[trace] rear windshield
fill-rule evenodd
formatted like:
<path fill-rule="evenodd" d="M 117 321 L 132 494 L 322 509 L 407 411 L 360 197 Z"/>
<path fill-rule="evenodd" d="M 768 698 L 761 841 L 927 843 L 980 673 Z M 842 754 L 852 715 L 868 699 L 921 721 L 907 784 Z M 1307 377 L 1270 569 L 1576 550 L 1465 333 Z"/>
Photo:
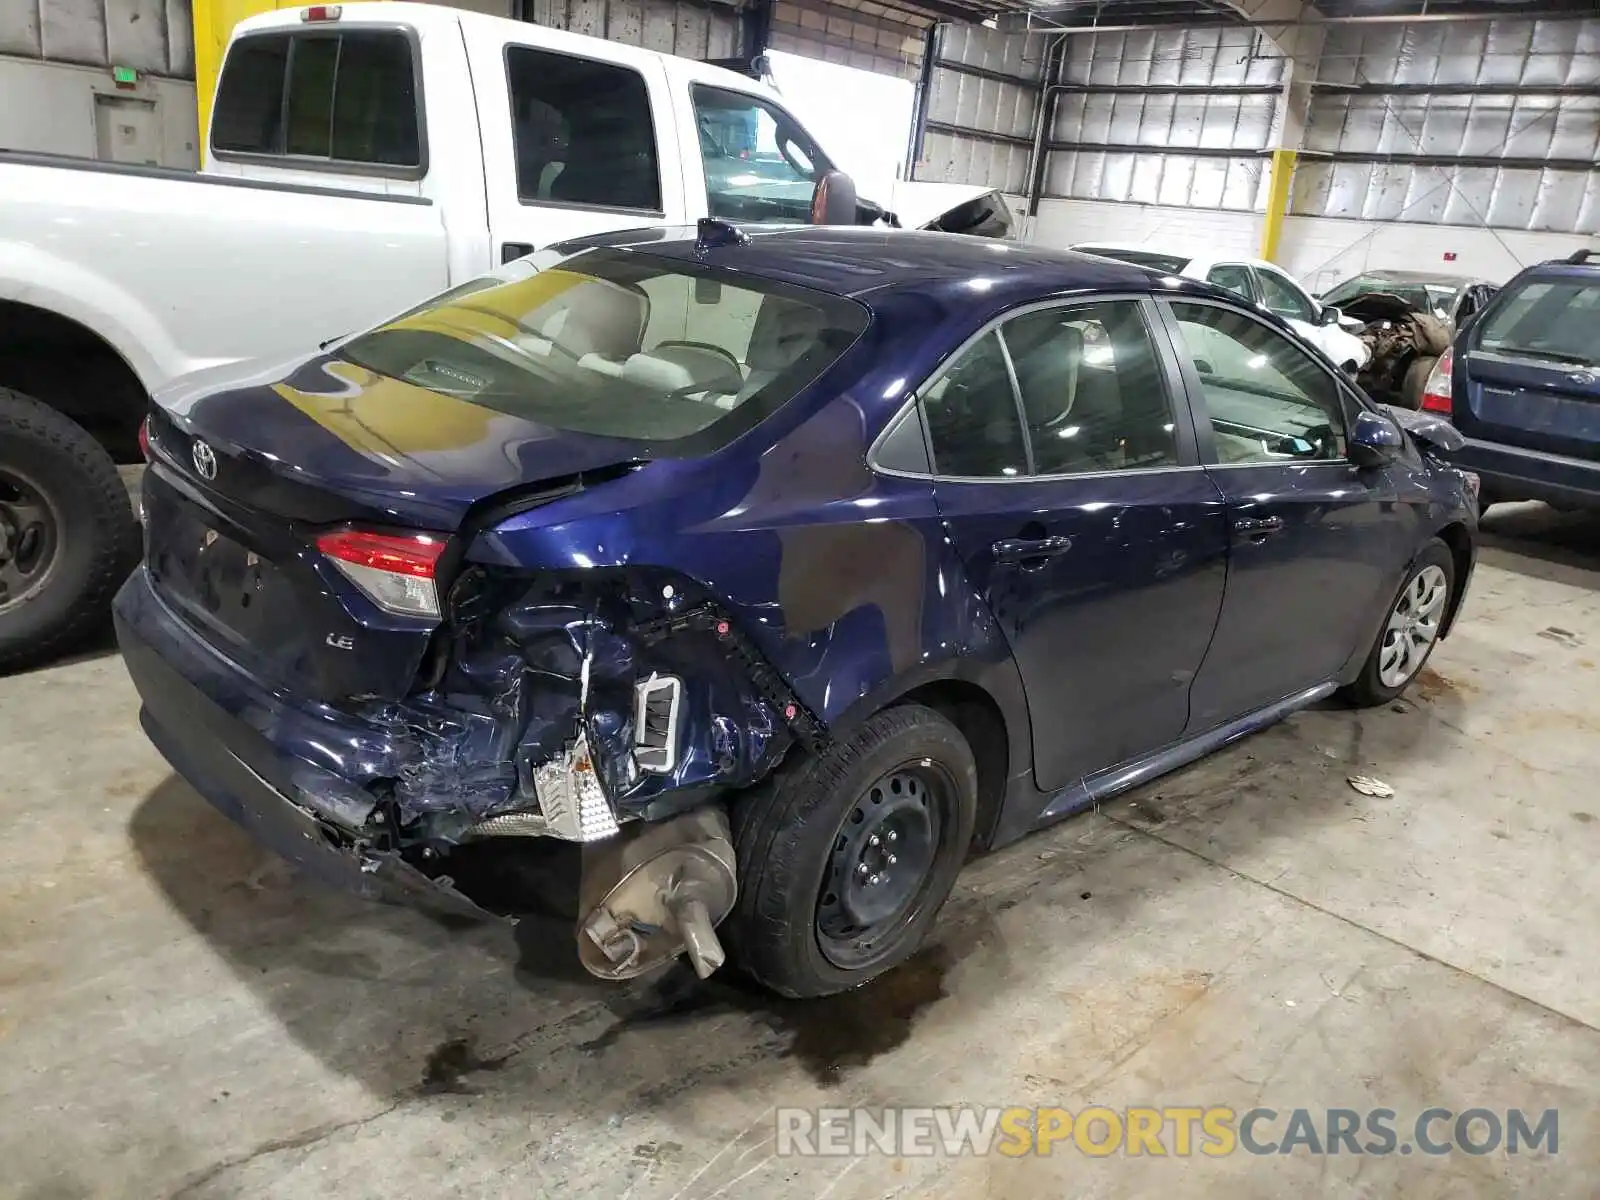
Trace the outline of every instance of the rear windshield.
<path fill-rule="evenodd" d="M 1459 289 L 1448 285 L 1439 285 L 1374 277 L 1356 277 L 1337 286 L 1322 296 L 1324 304 L 1339 305 L 1368 294 L 1385 294 L 1397 296 L 1417 311 L 1432 314 L 1441 318 L 1448 318 L 1451 314 L 1455 297 Z"/>
<path fill-rule="evenodd" d="M 1080 252 L 1087 253 L 1173 274 L 1181 273 L 1190 260 L 1182 257 L 1155 252 L 1132 249 L 1118 249 L 1088 246 L 1079 248 Z"/>
<path fill-rule="evenodd" d="M 1506 290 L 1478 330 L 1478 344 L 1482 349 L 1510 355 L 1588 366 L 1600 365 L 1600 280 L 1534 280 Z"/>
<path fill-rule="evenodd" d="M 593 248 L 566 258 L 534 256 L 452 291 L 340 346 L 336 353 L 362 366 L 484 407 L 573 432 L 656 443 L 727 441 L 792 398 L 840 357 L 867 327 L 868 313 L 853 301 L 745 276 L 735 276 L 631 251 Z"/>

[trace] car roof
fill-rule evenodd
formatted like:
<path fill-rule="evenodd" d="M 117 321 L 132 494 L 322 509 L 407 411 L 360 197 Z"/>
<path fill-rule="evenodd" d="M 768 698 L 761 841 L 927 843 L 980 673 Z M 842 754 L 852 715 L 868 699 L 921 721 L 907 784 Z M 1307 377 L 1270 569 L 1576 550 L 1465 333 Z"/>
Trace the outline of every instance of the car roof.
<path fill-rule="evenodd" d="M 1400 282 L 1423 283 L 1458 286 L 1467 285 L 1478 281 L 1477 277 L 1410 270 L 1388 269 L 1374 269 L 1359 273 L 1342 282 L 1349 282 L 1355 279 L 1377 279 Z"/>
<path fill-rule="evenodd" d="M 1162 293 L 1237 298 L 1203 283 L 1101 257 L 1002 240 L 947 233 L 844 226 L 748 227 L 746 240 L 726 239 L 719 246 L 702 246 L 693 227 L 641 229 L 577 239 L 552 247 L 563 252 L 594 246 L 624 247 L 666 257 L 727 268 L 862 301 L 880 292 L 932 284 L 963 287 L 982 296 L 988 309 L 1075 290 L 1147 292 L 1159 287 Z"/>

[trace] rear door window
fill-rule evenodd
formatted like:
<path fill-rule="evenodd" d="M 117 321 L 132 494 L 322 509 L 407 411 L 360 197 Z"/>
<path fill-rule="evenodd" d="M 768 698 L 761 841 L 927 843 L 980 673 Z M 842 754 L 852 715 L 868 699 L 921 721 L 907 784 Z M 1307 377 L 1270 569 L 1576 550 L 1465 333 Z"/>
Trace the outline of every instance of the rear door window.
<path fill-rule="evenodd" d="M 1504 355 L 1584 366 L 1600 366 L 1600 281 L 1572 280 L 1531 281 L 1500 300 L 1482 321 L 1478 332 L 1479 348 Z"/>
<path fill-rule="evenodd" d="M 1017 398 L 1000 335 L 991 331 L 972 345 L 924 391 L 921 399 L 936 472 L 941 476 L 972 479 L 1021 477 L 1032 473 Z"/>
<path fill-rule="evenodd" d="M 1046 309 L 1017 316 L 1002 328 L 1019 391 L 1036 475 L 1060 475 L 1175 466 L 1179 463 L 1174 417 L 1157 351 L 1137 301 L 1119 300 L 1061 309 Z"/>
<path fill-rule="evenodd" d="M 620 65 L 512 45 L 506 53 L 519 198 L 525 203 L 611 209 L 660 216 L 662 205 L 656 138 L 647 86 L 641 73 Z"/>
<path fill-rule="evenodd" d="M 240 155 L 294 158 L 296 165 L 358 166 L 407 175 L 419 174 L 425 167 L 420 96 L 413 39 L 401 30 L 355 30 L 251 35 L 237 40 L 229 51 L 220 80 L 211 129 L 211 148 L 221 156 Z"/>

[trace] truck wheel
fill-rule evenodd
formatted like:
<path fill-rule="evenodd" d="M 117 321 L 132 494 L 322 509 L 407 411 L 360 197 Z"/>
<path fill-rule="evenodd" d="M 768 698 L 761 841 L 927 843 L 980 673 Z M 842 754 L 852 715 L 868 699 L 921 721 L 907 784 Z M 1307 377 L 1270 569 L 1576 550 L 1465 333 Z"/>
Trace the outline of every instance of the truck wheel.
<path fill-rule="evenodd" d="M 1409 366 L 1403 378 L 1401 390 L 1401 407 L 1412 410 L 1420 410 L 1423 393 L 1427 380 L 1438 360 L 1436 356 L 1426 355 L 1419 355 Z"/>
<path fill-rule="evenodd" d="M 973 755 L 962 733 L 937 711 L 910 703 L 880 712 L 822 753 L 789 761 L 768 784 L 740 798 L 732 814 L 739 883 L 738 901 L 724 926 L 736 962 L 760 983 L 789 997 L 818 997 L 854 988 L 907 959 L 918 949 L 952 889 L 971 842 L 976 810 L 977 776 Z"/>
<path fill-rule="evenodd" d="M 138 535 L 125 488 L 110 457 L 84 430 L 52 409 L 9 389 L 0 388 L 0 671 L 44 659 L 84 634 L 107 614 L 110 598 L 138 556 Z"/>

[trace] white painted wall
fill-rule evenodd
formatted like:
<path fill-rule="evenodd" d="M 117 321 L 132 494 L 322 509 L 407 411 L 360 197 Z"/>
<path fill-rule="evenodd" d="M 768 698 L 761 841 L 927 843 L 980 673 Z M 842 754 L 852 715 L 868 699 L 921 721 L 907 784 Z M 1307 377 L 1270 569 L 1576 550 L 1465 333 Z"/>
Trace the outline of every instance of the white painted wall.
<path fill-rule="evenodd" d="M 189 81 L 143 76 L 135 89 L 116 89 L 108 69 L 0 56 L 0 96 L 8 99 L 0 104 L 0 148 L 96 158 L 95 94 L 100 93 L 155 101 L 161 131 L 159 165 L 189 169 L 198 166 L 195 85 Z"/>
<path fill-rule="evenodd" d="M 1291 216 L 1286 221 L 1277 260 L 1314 292 L 1322 291 L 1339 281 L 1372 268 L 1402 268 L 1477 276 L 1499 284 L 1526 265 L 1570 255 L 1573 251 L 1598 244 L 1595 238 L 1584 235 L 1427 224 L 1365 221 Z M 1455 253 L 1454 261 L 1445 260 L 1445 253 Z"/>
<path fill-rule="evenodd" d="M 780 51 L 767 52 L 774 83 L 790 107 L 839 167 L 854 177 L 859 195 L 887 202 L 895 181 L 903 176 L 915 106 L 915 85 L 909 80 Z"/>
<path fill-rule="evenodd" d="M 1479 276 L 1500 283 L 1525 265 L 1566 255 L 1597 242 L 1586 235 L 1290 216 L 1286 220 L 1276 260 L 1315 293 L 1368 269 L 1401 268 Z M 1055 248 L 1088 241 L 1134 242 L 1181 251 L 1230 252 L 1255 257 L 1259 254 L 1261 214 L 1097 201 L 1043 200 L 1031 230 L 1024 230 L 1024 240 Z M 1445 261 L 1446 251 L 1456 254 L 1455 261 Z"/>

